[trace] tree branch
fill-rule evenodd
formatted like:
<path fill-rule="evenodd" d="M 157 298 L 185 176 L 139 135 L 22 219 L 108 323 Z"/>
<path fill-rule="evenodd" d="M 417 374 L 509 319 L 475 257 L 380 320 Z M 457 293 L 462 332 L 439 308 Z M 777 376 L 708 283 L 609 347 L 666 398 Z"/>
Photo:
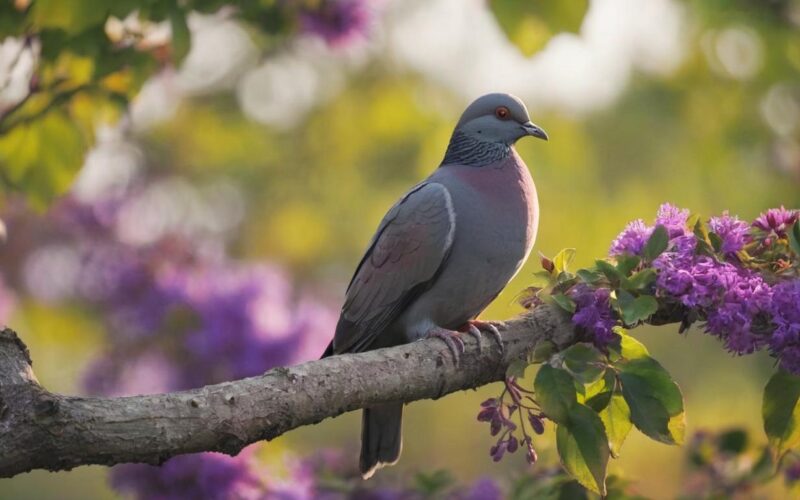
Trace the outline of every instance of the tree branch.
<path fill-rule="evenodd" d="M 480 353 L 475 340 L 466 336 L 466 351 L 456 367 L 445 345 L 435 338 L 401 346 L 358 354 L 341 355 L 288 368 L 276 368 L 260 376 L 175 393 L 114 398 L 64 396 L 48 392 L 36 380 L 26 347 L 12 330 L 0 330 L 0 477 L 9 477 L 35 469 L 64 470 L 87 464 L 111 465 L 129 462 L 159 464 L 175 455 L 205 451 L 217 451 L 233 455 L 250 443 L 275 438 L 292 429 L 378 403 L 435 399 L 456 391 L 475 388 L 504 378 L 506 368 L 511 361 L 524 356 L 541 340 L 550 340 L 561 348 L 575 342 L 576 337 L 568 318 L 557 308 L 541 306 L 509 322 L 503 334 L 503 353 L 489 336 L 484 336 Z"/>

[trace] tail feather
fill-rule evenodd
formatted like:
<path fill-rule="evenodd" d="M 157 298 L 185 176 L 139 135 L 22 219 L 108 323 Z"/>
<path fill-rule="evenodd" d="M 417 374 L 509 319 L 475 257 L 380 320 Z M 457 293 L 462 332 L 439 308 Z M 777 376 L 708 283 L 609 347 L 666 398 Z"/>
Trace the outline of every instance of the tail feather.
<path fill-rule="evenodd" d="M 362 420 L 362 441 L 360 461 L 360 470 L 364 479 L 371 477 L 377 469 L 387 465 L 393 465 L 399 458 L 402 448 L 402 419 L 403 403 L 389 403 L 363 409 Z"/>

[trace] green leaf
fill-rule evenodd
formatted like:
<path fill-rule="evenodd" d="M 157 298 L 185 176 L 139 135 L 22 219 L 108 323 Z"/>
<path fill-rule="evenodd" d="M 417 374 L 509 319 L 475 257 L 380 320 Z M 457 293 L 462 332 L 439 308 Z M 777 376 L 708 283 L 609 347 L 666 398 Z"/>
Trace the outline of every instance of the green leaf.
<path fill-rule="evenodd" d="M 594 347 L 588 344 L 580 343 L 571 346 L 563 352 L 563 357 L 564 365 L 577 381 L 583 384 L 591 384 L 602 378 L 607 366 L 606 357 Z"/>
<path fill-rule="evenodd" d="M 551 294 L 550 297 L 559 307 L 570 313 L 574 313 L 576 309 L 576 305 L 573 299 L 561 293 Z"/>
<path fill-rule="evenodd" d="M 646 268 L 634 274 L 627 280 L 626 285 L 628 290 L 640 291 L 645 289 L 655 282 L 657 275 L 656 271 L 652 268 Z"/>
<path fill-rule="evenodd" d="M 579 402 L 593 409 L 598 413 L 607 407 L 609 403 L 616 384 L 616 373 L 612 370 L 606 370 L 602 378 L 595 382 L 584 386 L 583 401 L 579 397 Z"/>
<path fill-rule="evenodd" d="M 421 493 L 428 495 L 434 495 L 441 494 L 446 489 L 452 485 L 455 481 L 450 472 L 443 470 L 436 470 L 430 473 L 418 473 L 415 477 L 416 489 Z"/>
<path fill-rule="evenodd" d="M 649 357 L 649 352 L 643 344 L 628 334 L 625 330 L 620 328 L 615 331 L 620 335 L 620 349 L 619 351 L 621 356 L 626 359 L 631 360 Z"/>
<path fill-rule="evenodd" d="M 617 290 L 617 301 L 621 311 L 623 320 L 628 325 L 635 325 L 640 321 L 644 321 L 658 310 L 658 302 L 654 297 L 647 295 L 643 295 L 635 298 L 628 292 L 624 290 Z"/>
<path fill-rule="evenodd" d="M 172 38 L 171 43 L 173 63 L 177 66 L 182 62 L 190 50 L 191 44 L 191 36 L 186 17 L 186 13 L 176 4 L 171 8 L 170 15 L 170 20 L 172 32 Z"/>
<path fill-rule="evenodd" d="M 595 264 L 599 271 L 604 274 L 609 281 L 613 283 L 618 282 L 624 278 L 615 266 L 606 261 L 602 260 L 597 260 Z"/>
<path fill-rule="evenodd" d="M 710 243 L 715 252 L 719 252 L 721 251 L 722 243 L 722 239 L 717 234 L 713 232 L 709 232 L 708 234 L 709 240 Z"/>
<path fill-rule="evenodd" d="M 560 32 L 577 32 L 587 9 L 588 0 L 575 0 L 568 2 L 550 2 L 523 0 L 492 0 L 490 6 L 500 26 L 511 42 L 515 44 L 525 56 L 529 56 L 541 49 L 552 36 Z"/>
<path fill-rule="evenodd" d="M 679 388 L 664 368 L 652 358 L 646 356 L 617 363 L 624 398 L 630 409 L 632 421 L 641 432 L 655 440 L 669 444 L 679 444 L 684 440 L 685 426 L 685 416 L 683 406 L 683 398 Z"/>
<path fill-rule="evenodd" d="M 610 450 L 613 457 L 618 457 L 622 446 L 633 425 L 631 418 L 631 414 L 630 409 L 623 396 L 619 390 L 614 390 L 607 405 L 599 414 L 604 426 L 607 435 Z"/>
<path fill-rule="evenodd" d="M 546 416 L 556 422 L 566 422 L 568 418 L 571 407 L 577 404 L 577 393 L 573 379 L 565 370 L 555 368 L 550 365 L 543 365 L 538 372 L 534 382 L 535 399 Z"/>
<path fill-rule="evenodd" d="M 643 254 L 645 260 L 652 261 L 662 253 L 667 248 L 669 240 L 669 236 L 666 228 L 662 225 L 657 225 L 644 247 Z"/>
<path fill-rule="evenodd" d="M 584 282 L 588 284 L 593 284 L 597 282 L 602 279 L 602 275 L 598 272 L 590 270 L 584 269 L 579 269 L 576 273 L 579 278 Z"/>
<path fill-rule="evenodd" d="M 748 440 L 748 434 L 746 430 L 742 429 L 731 429 L 720 434 L 717 438 L 718 449 L 728 455 L 743 454 L 747 450 Z"/>
<path fill-rule="evenodd" d="M 555 269 L 556 274 L 568 271 L 568 267 L 574 258 L 576 251 L 574 248 L 564 248 L 554 257 L 553 262 Z"/>
<path fill-rule="evenodd" d="M 605 495 L 606 491 L 605 481 L 610 453 L 608 441 L 603 424 L 599 416 L 591 409 L 583 405 L 575 404 L 571 410 L 568 421 L 558 424 L 556 432 L 557 448 L 563 466 L 581 485 L 601 495 Z"/>
<path fill-rule="evenodd" d="M 60 111 L 51 111 L 41 118 L 14 127 L 4 135 L 0 135 L 0 175 L 7 184 L 21 191 L 36 205 L 43 207 L 50 201 L 68 189 L 75 174 L 81 167 L 86 146 L 84 138 L 76 124 Z"/>
<path fill-rule="evenodd" d="M 527 361 L 522 359 L 514 359 L 509 365 L 506 370 L 506 377 L 524 378 L 525 373 L 526 369 L 529 365 Z"/>
<path fill-rule="evenodd" d="M 537 343 L 530 357 L 530 362 L 535 363 L 541 363 L 548 360 L 557 352 L 557 348 L 555 344 L 551 341 L 547 340 L 542 340 Z"/>
<path fill-rule="evenodd" d="M 800 443 L 800 397 L 800 377 L 793 375 L 782 370 L 778 370 L 769 380 L 764 391 L 762 407 L 762 412 L 764 423 L 764 428 L 768 438 L 770 446 L 779 458 L 789 450 L 797 447 Z"/>
<path fill-rule="evenodd" d="M 800 218 L 794 224 L 788 234 L 789 242 L 791 248 L 798 257 L 800 257 Z"/>
<path fill-rule="evenodd" d="M 37 28 L 59 28 L 70 34 L 76 34 L 93 25 L 101 24 L 105 21 L 108 11 L 108 3 L 104 0 L 71 0 L 67 2 L 60 0 L 36 0 L 31 7 L 31 20 Z M 108 42 L 104 39 L 103 44 Z"/>
<path fill-rule="evenodd" d="M 641 260 L 639 256 L 631 255 L 624 254 L 617 257 L 617 270 L 624 276 L 628 276 L 634 268 L 640 264 Z"/>

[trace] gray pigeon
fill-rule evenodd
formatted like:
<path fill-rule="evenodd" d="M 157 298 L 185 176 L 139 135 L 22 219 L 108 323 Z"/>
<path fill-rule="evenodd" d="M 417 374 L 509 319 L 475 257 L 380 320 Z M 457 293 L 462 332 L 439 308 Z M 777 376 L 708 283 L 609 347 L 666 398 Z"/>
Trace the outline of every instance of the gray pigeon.
<path fill-rule="evenodd" d="M 502 290 L 522 266 L 531 251 L 538 227 L 538 202 L 535 187 L 527 167 L 512 145 L 524 135 L 547 139 L 545 132 L 530 121 L 526 107 L 520 99 L 509 94 L 493 93 L 481 97 L 468 106 L 456 126 L 442 163 L 427 179 L 413 187 L 391 208 L 381 222 L 349 285 L 333 340 L 323 355 L 360 352 L 398 345 L 433 336 L 442 339 L 452 351 L 456 364 L 464 346 L 458 330 L 476 335 L 480 346 L 480 330 L 499 337 L 498 324 L 479 321 L 475 319 Z M 402 450 L 401 427 L 403 402 L 372 406 L 363 410 L 360 470 L 366 480 L 378 468 L 396 463 Z"/>

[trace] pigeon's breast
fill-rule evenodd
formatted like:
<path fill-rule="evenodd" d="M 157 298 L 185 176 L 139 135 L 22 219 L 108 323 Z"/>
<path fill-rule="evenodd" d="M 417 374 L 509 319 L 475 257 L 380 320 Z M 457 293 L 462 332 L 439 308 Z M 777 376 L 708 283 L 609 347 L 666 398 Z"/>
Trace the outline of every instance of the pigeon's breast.
<path fill-rule="evenodd" d="M 455 214 L 455 237 L 450 254 L 440 275 L 432 286 L 409 310 L 409 324 L 427 320 L 445 328 L 456 328 L 482 311 L 510 281 L 524 262 L 530 252 L 536 235 L 538 223 L 538 202 L 535 187 L 527 167 L 513 150 L 509 157 L 493 164 L 480 167 L 460 166 L 442 166 L 431 179 L 444 184 L 452 196 Z M 419 332 L 409 332 L 415 338 Z"/>

